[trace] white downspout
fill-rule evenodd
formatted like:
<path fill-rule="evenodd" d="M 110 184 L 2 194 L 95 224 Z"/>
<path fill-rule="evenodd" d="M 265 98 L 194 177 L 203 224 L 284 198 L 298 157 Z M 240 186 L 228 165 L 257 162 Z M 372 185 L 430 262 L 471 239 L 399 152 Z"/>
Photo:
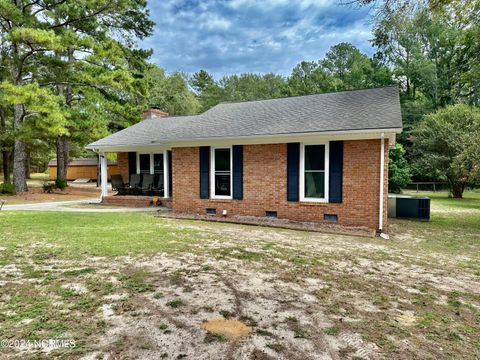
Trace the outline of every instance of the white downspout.
<path fill-rule="evenodd" d="M 385 146 L 384 133 L 382 133 L 381 136 L 380 159 L 380 180 L 379 203 L 379 224 L 378 228 L 380 233 L 380 236 L 388 239 L 388 235 L 383 233 L 383 220 L 384 198 L 384 172 L 385 158 L 384 154 L 385 150 Z"/>

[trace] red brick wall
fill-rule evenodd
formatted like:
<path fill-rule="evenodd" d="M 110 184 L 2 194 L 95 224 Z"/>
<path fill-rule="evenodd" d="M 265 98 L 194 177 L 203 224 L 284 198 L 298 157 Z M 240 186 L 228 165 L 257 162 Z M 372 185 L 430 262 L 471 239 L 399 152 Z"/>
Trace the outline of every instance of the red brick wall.
<path fill-rule="evenodd" d="M 344 142 L 343 191 L 343 202 L 339 204 L 288 202 L 286 198 L 286 170 L 287 148 L 286 144 L 253 145 L 244 145 L 244 200 L 225 200 L 199 199 L 199 147 L 172 148 L 173 184 L 173 210 L 177 212 L 197 214 L 204 214 L 207 207 L 217 208 L 217 214 L 226 209 L 230 215 L 242 215 L 265 216 L 266 210 L 277 211 L 278 217 L 301 221 L 323 221 L 323 213 L 338 214 L 338 224 L 349 226 L 365 226 L 372 229 L 378 228 L 380 148 L 380 140 L 357 140 Z M 385 181 L 384 214 L 384 229 L 387 229 L 388 149 L 388 141 L 385 140 Z"/>
<path fill-rule="evenodd" d="M 120 152 L 122 153 L 117 153 L 117 158 L 118 170 L 124 182 L 127 183 L 129 182 L 129 165 L 128 152 Z"/>

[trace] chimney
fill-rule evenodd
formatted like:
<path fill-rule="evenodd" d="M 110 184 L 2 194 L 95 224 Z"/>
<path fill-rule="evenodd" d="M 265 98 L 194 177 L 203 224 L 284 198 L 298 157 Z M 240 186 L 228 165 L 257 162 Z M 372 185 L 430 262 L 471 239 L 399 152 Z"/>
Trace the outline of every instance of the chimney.
<path fill-rule="evenodd" d="M 168 116 L 170 115 L 168 113 L 156 108 L 150 108 L 144 111 L 143 112 L 143 118 L 144 120 L 148 118 L 169 117 Z"/>

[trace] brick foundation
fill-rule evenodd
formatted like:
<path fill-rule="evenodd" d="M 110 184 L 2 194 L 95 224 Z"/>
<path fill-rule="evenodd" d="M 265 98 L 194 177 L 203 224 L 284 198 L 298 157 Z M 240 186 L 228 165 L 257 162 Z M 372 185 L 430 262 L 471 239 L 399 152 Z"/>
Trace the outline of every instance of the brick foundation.
<path fill-rule="evenodd" d="M 160 198 L 161 202 L 161 206 L 166 207 L 170 209 L 172 208 L 172 199 L 171 197 L 169 198 Z"/>
<path fill-rule="evenodd" d="M 112 195 L 114 196 L 107 196 L 102 199 L 102 204 L 105 205 L 119 206 L 134 207 L 147 207 L 151 205 L 152 198 L 148 196 L 118 196 Z"/>
<path fill-rule="evenodd" d="M 107 196 L 102 199 L 102 204 L 105 205 L 117 206 L 134 207 L 146 207 L 151 206 L 152 196 L 137 196 L 127 195 L 123 196 L 110 195 L 112 196 Z M 160 198 L 161 206 L 163 207 L 172 208 L 172 198 Z"/>

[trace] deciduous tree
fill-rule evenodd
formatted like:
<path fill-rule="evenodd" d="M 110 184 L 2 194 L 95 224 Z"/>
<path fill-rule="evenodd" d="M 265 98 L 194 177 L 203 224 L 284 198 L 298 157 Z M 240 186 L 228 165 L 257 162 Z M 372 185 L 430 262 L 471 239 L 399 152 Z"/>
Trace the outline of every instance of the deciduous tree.
<path fill-rule="evenodd" d="M 478 153 L 480 140 L 480 108 L 461 104 L 449 106 L 427 116 L 413 132 L 414 139 L 413 150 L 414 160 L 417 166 L 428 172 L 436 172 L 448 183 L 452 197 L 461 198 L 466 186 L 474 184 L 478 179 L 480 164 Z"/>
<path fill-rule="evenodd" d="M 167 112 L 171 115 L 189 115 L 198 113 L 201 109 L 201 105 L 197 97 L 189 88 L 188 82 L 185 75 L 175 71 L 172 75 L 166 75 L 164 70 L 155 65 L 151 64 L 148 69 L 149 92 L 148 103 L 150 107 L 157 107 Z"/>

